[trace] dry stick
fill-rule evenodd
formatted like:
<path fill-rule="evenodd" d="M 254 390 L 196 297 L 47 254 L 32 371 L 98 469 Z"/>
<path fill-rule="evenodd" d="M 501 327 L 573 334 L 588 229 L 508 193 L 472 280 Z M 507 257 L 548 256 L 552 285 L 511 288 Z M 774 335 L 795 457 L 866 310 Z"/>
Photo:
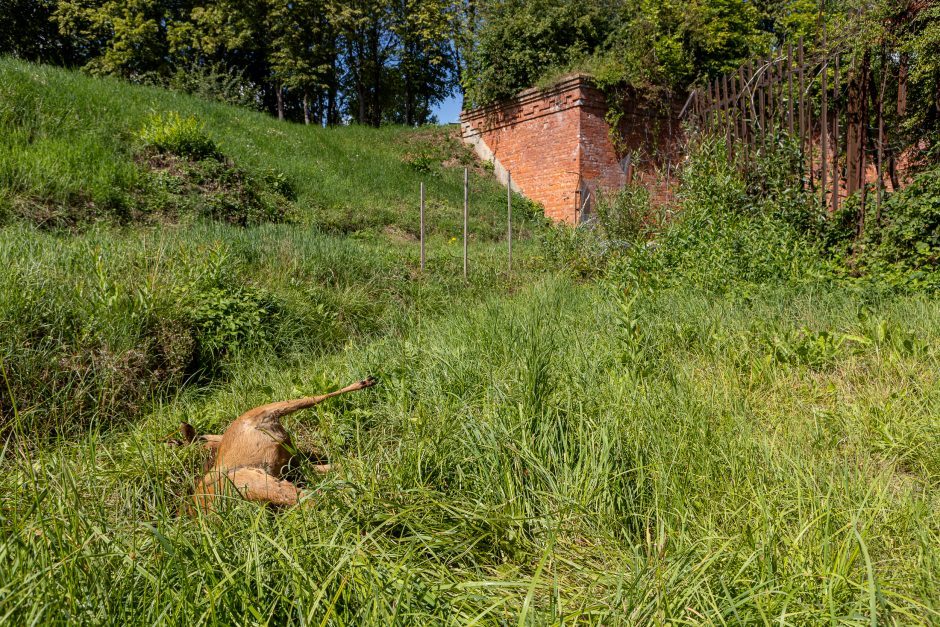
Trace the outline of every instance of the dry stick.
<path fill-rule="evenodd" d="M 833 103 L 834 107 L 833 118 L 833 128 L 832 173 L 833 195 L 833 213 L 837 212 L 839 207 L 839 185 L 840 181 L 839 164 L 839 59 L 838 52 L 835 57 L 833 84 Z"/>
<path fill-rule="evenodd" d="M 511 178 L 511 172 L 507 170 L 507 231 L 508 253 L 508 272 L 511 273 L 512 267 L 512 196 L 511 187 L 512 183 Z"/>
<path fill-rule="evenodd" d="M 788 95 L 788 130 L 792 140 L 794 132 L 794 101 L 793 78 L 793 69 L 792 65 L 793 59 L 793 47 L 792 42 L 788 42 L 787 51 L 787 57 L 786 61 L 787 67 Z"/>
<path fill-rule="evenodd" d="M 420 184 L 420 268 L 423 273 L 425 269 L 425 191 L 424 184 L 422 181 Z"/>
<path fill-rule="evenodd" d="M 464 278 L 466 281 L 468 274 L 468 260 L 467 256 L 468 248 L 468 168 L 465 168 L 464 185 L 464 205 L 463 238 L 463 272 Z"/>

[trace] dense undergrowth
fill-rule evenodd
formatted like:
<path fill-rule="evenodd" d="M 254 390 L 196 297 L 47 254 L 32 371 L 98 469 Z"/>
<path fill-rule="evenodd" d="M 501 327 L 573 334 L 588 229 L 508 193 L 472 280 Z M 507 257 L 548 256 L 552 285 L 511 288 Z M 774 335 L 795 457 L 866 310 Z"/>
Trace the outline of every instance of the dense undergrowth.
<path fill-rule="evenodd" d="M 192 211 L 189 219 L 133 227 L 89 226 L 69 235 L 19 223 L 0 231 L 0 305 L 6 444 L 0 476 L 0 617 L 17 624 L 766 624 L 935 624 L 940 621 L 940 306 L 930 286 L 930 260 L 902 243 L 922 239 L 930 205 L 893 200 L 895 221 L 860 255 L 800 197 L 799 188 L 769 170 L 757 180 L 741 180 L 705 145 L 682 172 L 682 207 L 649 221 L 616 211 L 645 211 L 642 194 L 631 193 L 601 219 L 604 239 L 583 230 L 524 227 L 539 237 L 519 242 L 510 277 L 500 242 L 474 244 L 469 283 L 462 281 L 459 244 L 438 232 L 422 277 L 401 200 L 389 225 L 343 236 L 300 223 L 236 225 Z M 161 440 L 184 420 L 212 434 L 252 405 L 328 390 L 371 373 L 380 385 L 287 419 L 296 445 L 340 466 L 326 477 L 300 466 L 297 479 L 313 491 L 311 506 L 278 512 L 235 501 L 219 516 L 179 516 L 202 463 L 198 449 L 168 447 Z M 440 185 L 452 175 L 422 137 L 384 129 L 369 137 L 395 134 L 408 177 L 432 173 Z M 314 190 L 276 161 L 296 190 L 295 210 L 310 216 L 302 198 Z M 497 224 L 504 206 L 495 196 L 482 220 Z M 248 155 L 216 146 L 238 165 Z"/>

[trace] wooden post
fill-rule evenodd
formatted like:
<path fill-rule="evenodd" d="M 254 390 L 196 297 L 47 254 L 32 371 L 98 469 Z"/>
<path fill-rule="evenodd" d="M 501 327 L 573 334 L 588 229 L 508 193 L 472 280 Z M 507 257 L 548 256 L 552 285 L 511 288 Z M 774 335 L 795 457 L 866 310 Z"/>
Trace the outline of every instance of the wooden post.
<path fill-rule="evenodd" d="M 511 274 L 512 266 L 512 207 L 511 172 L 507 171 L 507 231 L 508 253 L 508 270 Z"/>
<path fill-rule="evenodd" d="M 788 42 L 787 51 L 787 57 L 786 61 L 787 67 L 788 95 L 788 129 L 792 140 L 794 133 L 794 101 L 793 78 L 793 69 L 792 65 L 793 59 L 793 47 L 792 42 Z"/>
<path fill-rule="evenodd" d="M 464 177 L 464 193 L 463 238 L 463 271 L 464 279 L 466 280 L 468 276 L 468 168 L 465 168 Z"/>
<path fill-rule="evenodd" d="M 420 185 L 420 268 L 422 272 L 424 272 L 426 259 L 425 254 L 425 189 L 423 181 Z"/>

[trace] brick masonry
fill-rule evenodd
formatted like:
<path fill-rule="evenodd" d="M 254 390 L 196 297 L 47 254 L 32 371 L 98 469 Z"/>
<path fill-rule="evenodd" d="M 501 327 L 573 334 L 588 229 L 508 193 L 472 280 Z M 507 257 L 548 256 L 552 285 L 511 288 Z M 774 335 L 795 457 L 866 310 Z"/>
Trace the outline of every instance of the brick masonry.
<path fill-rule="evenodd" d="M 584 205 L 584 196 L 602 190 L 618 189 L 631 180 L 648 188 L 655 205 L 672 200 L 672 181 L 668 175 L 675 161 L 679 127 L 674 108 L 672 117 L 644 109 L 629 101 L 625 102 L 624 114 L 618 127 L 620 151 L 616 149 L 606 120 L 607 102 L 604 94 L 591 84 L 589 76 L 573 75 L 563 79 L 550 88 L 525 90 L 509 101 L 465 112 L 461 116 L 461 129 L 463 140 L 472 145 L 481 158 L 493 163 L 498 177 L 505 185 L 510 171 L 514 190 L 543 205 L 546 215 L 557 221 L 579 222 L 583 217 L 578 209 L 583 206 L 590 212 L 590 200 Z"/>

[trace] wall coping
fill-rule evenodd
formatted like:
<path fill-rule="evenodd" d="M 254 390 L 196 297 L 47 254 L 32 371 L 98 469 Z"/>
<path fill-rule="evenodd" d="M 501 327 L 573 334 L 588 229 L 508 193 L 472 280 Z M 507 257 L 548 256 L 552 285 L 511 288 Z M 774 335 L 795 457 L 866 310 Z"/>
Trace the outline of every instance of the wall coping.
<path fill-rule="evenodd" d="M 513 97 L 470 110 L 462 111 L 460 115 L 461 123 L 479 122 L 492 117 L 499 112 L 516 107 L 520 107 L 580 89 L 596 89 L 593 78 L 586 74 L 578 73 L 565 76 L 548 88 L 531 87 L 520 92 Z M 587 104 L 579 99 L 567 103 L 561 102 L 550 111 L 544 113 L 548 114 Z M 491 127 L 495 129 L 513 123 L 508 123 Z"/>

